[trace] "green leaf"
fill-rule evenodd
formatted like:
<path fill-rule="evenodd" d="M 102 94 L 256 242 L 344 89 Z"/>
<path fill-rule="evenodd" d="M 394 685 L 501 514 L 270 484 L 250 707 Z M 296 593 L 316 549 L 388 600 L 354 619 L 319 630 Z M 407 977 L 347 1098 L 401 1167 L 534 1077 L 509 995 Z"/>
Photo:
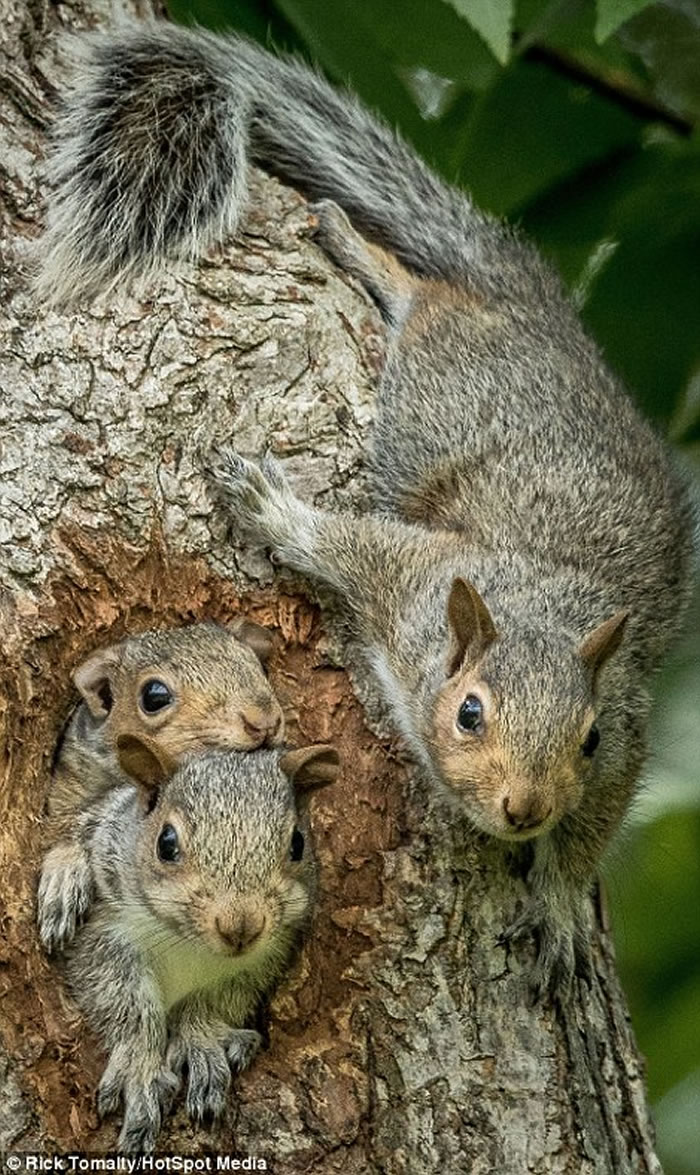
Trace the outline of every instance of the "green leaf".
<path fill-rule="evenodd" d="M 620 38 L 626 48 L 639 55 L 647 70 L 655 92 L 661 102 L 692 120 L 700 120 L 700 7 L 691 4 L 684 6 L 677 1 L 663 5 L 656 5 L 636 18 L 622 32 Z"/>
<path fill-rule="evenodd" d="M 232 30 L 255 39 L 265 45 L 273 44 L 287 51 L 300 51 L 304 46 L 291 28 L 267 0 L 183 0 L 167 0 L 168 13 L 175 21 L 190 25 L 199 25 L 219 31 Z"/>
<path fill-rule="evenodd" d="M 700 815 L 697 811 L 681 810 L 665 815 L 644 828 L 632 831 L 618 841 L 606 865 L 607 888 L 621 973 L 642 1051 L 661 1060 L 649 1073 L 650 1097 L 657 1098 L 684 1076 L 700 1054 L 700 1019 L 689 1010 L 697 1007 L 700 988 L 695 947 L 700 933 L 700 871 L 698 867 L 698 846 L 700 842 Z M 652 789 L 656 786 L 652 775 L 645 786 Z"/>
<path fill-rule="evenodd" d="M 700 152 L 694 144 L 659 143 L 596 167 L 555 188 L 522 212 L 524 225 L 555 259 L 569 284 L 587 284 L 583 318 L 613 366 L 637 395 L 644 412 L 667 425 L 675 417 L 684 389 L 700 366 L 700 341 L 697 330 L 697 307 L 700 303 L 700 231 L 696 210 L 700 202 Z M 591 275 L 591 262 L 604 244 L 607 248 L 601 265 Z"/>
<path fill-rule="evenodd" d="M 604 45 L 599 44 L 595 34 L 596 12 L 594 0 L 579 0 L 575 4 L 565 0 L 551 0 L 544 4 L 539 0 L 518 0 L 515 19 L 517 34 L 515 50 L 521 57 L 529 48 L 538 47 L 564 55 L 596 74 L 611 74 L 628 84 L 636 82 L 642 87 L 646 85 L 647 76 L 644 68 L 635 56 L 625 51 L 618 38 L 609 38 Z"/>
<path fill-rule="evenodd" d="M 478 33 L 442 0 L 354 0 L 350 12 L 345 5 L 319 5 L 317 0 L 308 6 L 315 25 L 331 19 L 345 37 L 351 36 L 351 26 L 357 24 L 383 51 L 384 61 L 379 73 L 385 75 L 392 65 L 407 69 L 423 68 L 443 78 L 463 83 L 471 90 L 483 90 L 494 81 L 499 72 L 497 64 Z"/>
<path fill-rule="evenodd" d="M 515 7 L 514 0 L 444 0 L 449 4 L 478 32 L 501 64 L 506 64 L 509 57 L 511 36 Z"/>
<path fill-rule="evenodd" d="M 563 77 L 544 64 L 519 61 L 500 74 L 497 83 L 473 103 L 465 119 L 457 103 L 452 116 L 453 131 L 451 153 L 452 171 L 471 192 L 476 203 L 497 215 L 519 216 L 521 208 L 556 183 L 611 154 L 638 145 L 641 133 L 640 121 L 581 84 Z"/>
<path fill-rule="evenodd" d="M 596 38 L 599 43 L 604 41 L 623 24 L 651 4 L 654 0 L 597 0 L 597 17 L 595 29 Z"/>
<path fill-rule="evenodd" d="M 409 139 L 420 136 L 422 123 L 417 106 L 407 87 L 390 65 L 371 28 L 365 25 L 360 11 L 353 11 L 352 18 L 342 19 L 338 10 L 331 5 L 318 4 L 317 0 L 277 0 L 277 8 L 306 44 L 314 60 L 335 80 L 347 85 L 370 106 L 382 112 L 383 116 Z"/>

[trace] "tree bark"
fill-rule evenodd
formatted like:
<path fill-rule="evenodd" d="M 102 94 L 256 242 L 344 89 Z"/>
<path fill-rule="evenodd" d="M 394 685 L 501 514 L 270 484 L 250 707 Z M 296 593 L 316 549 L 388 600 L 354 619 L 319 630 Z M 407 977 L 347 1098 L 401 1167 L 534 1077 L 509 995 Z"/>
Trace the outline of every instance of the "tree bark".
<path fill-rule="evenodd" d="M 315 800 L 314 825 L 322 871 L 321 905 L 300 964 L 271 1004 L 268 1048 L 237 1083 L 227 1116 L 215 1129 L 195 1129 L 177 1107 L 160 1140 L 164 1152 L 254 1155 L 279 1175 L 304 1172 L 385 1175 L 657 1172 L 640 1062 L 616 974 L 609 931 L 595 908 L 595 981 L 578 987 L 565 1011 L 547 1003 L 531 1006 L 523 975 L 531 950 L 508 951 L 496 941 L 524 894 L 522 882 L 509 875 L 500 849 L 473 834 L 424 789 L 388 728 L 370 683 L 329 604 L 320 612 L 304 584 L 277 577 L 264 557 L 234 546 L 202 480 L 199 455 L 211 442 L 231 438 L 251 455 L 268 447 L 283 460 L 302 495 L 322 505 L 366 507 L 363 461 L 382 346 L 380 321 L 359 288 L 331 266 L 309 239 L 304 201 L 269 178 L 256 176 L 245 230 L 195 267 L 180 266 L 139 299 L 125 294 L 66 315 L 37 306 L 29 286 L 42 220 L 41 161 L 54 91 L 64 77 L 56 42 L 59 29 L 91 27 L 145 7 L 129 0 L 0 1 L 1 395 L 0 502 L 2 663 L 0 667 L 3 893 L 0 951 L 0 1147 L 46 1154 L 106 1151 L 115 1145 L 116 1123 L 97 1123 L 93 1097 L 104 1059 L 39 947 L 33 914 L 42 817 L 54 745 L 73 700 L 69 671 L 92 649 L 131 631 L 246 611 L 280 633 L 272 674 L 294 738 L 334 742 L 344 758 L 343 781 Z"/>

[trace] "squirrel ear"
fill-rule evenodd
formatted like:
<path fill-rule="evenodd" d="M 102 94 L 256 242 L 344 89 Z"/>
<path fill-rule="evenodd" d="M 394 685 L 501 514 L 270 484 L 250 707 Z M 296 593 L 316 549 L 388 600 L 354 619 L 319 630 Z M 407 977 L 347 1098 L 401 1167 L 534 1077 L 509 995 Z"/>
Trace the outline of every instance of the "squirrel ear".
<path fill-rule="evenodd" d="M 226 626 L 241 642 L 245 644 L 257 655 L 263 666 L 266 666 L 274 649 L 274 637 L 269 630 L 258 624 L 243 617 L 238 617 Z"/>
<path fill-rule="evenodd" d="M 120 660 L 119 646 L 113 646 L 95 652 L 73 672 L 73 680 L 94 717 L 105 718 L 111 710 L 113 703 L 113 672 Z"/>
<path fill-rule="evenodd" d="M 289 778 L 297 792 L 308 793 L 331 784 L 338 776 L 340 760 L 337 751 L 331 745 L 315 745 L 289 751 L 282 755 L 279 761 L 280 768 Z"/>
<path fill-rule="evenodd" d="M 607 660 L 618 648 L 622 640 L 629 613 L 623 609 L 595 628 L 583 641 L 579 647 L 579 652 L 585 664 L 590 670 L 595 678 L 598 671 Z"/>
<path fill-rule="evenodd" d="M 447 610 L 450 640 L 447 664 L 447 674 L 449 678 L 456 672 L 469 652 L 471 660 L 477 660 L 495 640 L 498 634 L 488 609 L 475 587 L 461 577 L 457 577 L 453 581 L 448 601 Z"/>
<path fill-rule="evenodd" d="M 139 737 L 130 735 L 119 735 L 116 746 L 119 763 L 123 771 L 135 782 L 139 783 L 149 792 L 155 791 L 169 779 L 175 771 L 176 763 L 163 749 L 154 744 L 148 744 Z"/>

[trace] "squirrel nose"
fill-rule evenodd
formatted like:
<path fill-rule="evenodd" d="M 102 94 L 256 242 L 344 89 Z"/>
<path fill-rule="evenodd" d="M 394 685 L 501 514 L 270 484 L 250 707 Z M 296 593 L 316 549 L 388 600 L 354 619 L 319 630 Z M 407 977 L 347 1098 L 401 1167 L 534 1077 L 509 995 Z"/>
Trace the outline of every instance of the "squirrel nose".
<path fill-rule="evenodd" d="M 534 828 L 546 821 L 552 812 L 552 805 L 546 806 L 544 801 L 535 795 L 524 791 L 522 794 L 512 793 L 503 798 L 503 809 L 507 822 L 517 831 L 523 831 Z"/>
<path fill-rule="evenodd" d="M 237 918 L 227 918 L 220 916 L 215 916 L 215 926 L 220 936 L 230 948 L 232 954 L 240 954 L 249 949 L 261 936 L 265 928 L 265 916 L 261 913 L 247 912 Z"/>
<path fill-rule="evenodd" d="M 246 734 L 253 740 L 256 746 L 267 745 L 273 745 L 278 739 L 282 724 L 282 714 L 276 711 L 265 713 L 261 711 L 257 712 L 241 713 L 241 721 Z"/>

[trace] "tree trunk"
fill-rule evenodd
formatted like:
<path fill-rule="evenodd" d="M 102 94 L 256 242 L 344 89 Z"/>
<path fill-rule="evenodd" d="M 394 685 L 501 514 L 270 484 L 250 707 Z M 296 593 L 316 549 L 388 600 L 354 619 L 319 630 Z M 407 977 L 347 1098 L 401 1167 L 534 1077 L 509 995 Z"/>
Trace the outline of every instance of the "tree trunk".
<path fill-rule="evenodd" d="M 232 437 L 245 453 L 269 448 L 283 459 L 302 495 L 321 504 L 363 508 L 366 500 L 362 469 L 382 340 L 380 320 L 356 285 L 334 269 L 309 240 L 306 206 L 297 195 L 258 175 L 244 232 L 200 264 L 165 275 L 146 301 L 125 295 L 66 316 L 37 307 L 29 287 L 44 198 L 40 167 L 53 91 L 63 80 L 55 39 L 60 27 L 84 28 L 123 15 L 131 0 L 70 0 L 50 6 L 35 0 L 0 0 L 0 196 L 2 200 L 2 429 L 0 457 L 1 618 L 0 715 L 3 721 L 1 824 L 3 866 L 0 1146 L 24 1152 L 101 1152 L 115 1146 L 116 1123 L 97 1123 L 93 1096 L 104 1059 L 39 947 L 33 915 L 42 815 L 55 742 L 72 702 L 69 672 L 89 651 L 130 631 L 247 611 L 281 633 L 271 678 L 284 704 L 293 737 L 334 742 L 344 758 L 343 781 L 315 800 L 314 823 L 322 870 L 322 897 L 313 932 L 297 970 L 275 997 L 269 1014 L 269 1046 L 237 1084 L 227 1117 L 217 1128 L 196 1130 L 178 1107 L 162 1134 L 163 1151 L 253 1155 L 278 1174 L 325 1173 L 602 1173 L 657 1172 L 641 1067 L 616 975 L 609 933 L 594 909 L 596 977 L 591 990 L 580 984 L 565 1012 L 546 1003 L 530 1006 L 523 974 L 530 951 L 508 951 L 496 941 L 524 894 L 522 882 L 508 875 L 499 847 L 475 836 L 424 790 L 387 727 L 359 661 L 351 684 L 339 664 L 355 665 L 330 606 L 320 614 L 303 584 L 277 578 L 264 556 L 234 547 L 199 475 L 199 452 L 213 441 Z"/>

